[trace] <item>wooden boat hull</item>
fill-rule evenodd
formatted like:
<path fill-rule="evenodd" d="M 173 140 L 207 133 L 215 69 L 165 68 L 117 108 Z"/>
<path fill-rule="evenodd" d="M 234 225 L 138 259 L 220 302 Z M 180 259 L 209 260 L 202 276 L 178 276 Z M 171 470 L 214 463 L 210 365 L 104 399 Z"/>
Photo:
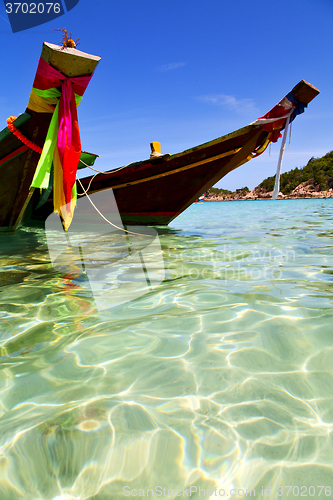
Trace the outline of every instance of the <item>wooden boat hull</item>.
<path fill-rule="evenodd" d="M 1 143 L 0 172 L 0 226 L 4 229 L 16 228 L 20 219 L 23 214 L 30 199 L 29 195 L 30 187 L 39 158 L 40 154 L 28 148 L 24 148 L 21 141 L 5 129 Z M 18 119 L 15 123 L 24 136 L 30 138 L 34 143 L 42 148 L 44 143 L 47 131 L 51 118 L 48 113 L 41 115 L 31 111 Z"/>
<path fill-rule="evenodd" d="M 122 221 L 124 225 L 167 225 L 197 199 L 204 192 L 211 187 L 229 172 L 251 159 L 268 138 L 269 132 L 264 129 L 260 120 L 241 129 L 212 141 L 175 155 L 166 155 L 135 163 L 123 168 L 81 179 L 78 188 L 78 193 L 86 191 L 90 194 L 109 189 L 113 190 Z M 303 104 L 307 104 L 320 92 L 312 86 L 303 81 L 292 89 L 297 99 L 302 99 Z M 33 213 L 33 219 L 45 220 L 53 211 L 51 197 L 45 205 Z"/>

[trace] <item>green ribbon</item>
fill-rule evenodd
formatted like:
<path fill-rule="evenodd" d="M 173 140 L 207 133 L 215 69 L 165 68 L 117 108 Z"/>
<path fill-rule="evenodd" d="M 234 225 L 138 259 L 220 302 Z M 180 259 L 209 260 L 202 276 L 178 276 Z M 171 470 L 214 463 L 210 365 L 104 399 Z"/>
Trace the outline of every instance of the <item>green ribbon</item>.
<path fill-rule="evenodd" d="M 50 175 L 52 167 L 54 149 L 57 143 L 57 138 L 59 126 L 59 101 L 55 108 L 49 127 L 43 148 L 31 185 L 31 187 L 43 189 L 47 189 L 49 187 L 50 179 Z M 42 90 L 34 89 L 40 96 L 47 97 L 53 97 L 61 94 L 56 88 L 54 89 Z M 78 105 L 82 99 L 82 96 L 75 94 L 76 105 Z"/>

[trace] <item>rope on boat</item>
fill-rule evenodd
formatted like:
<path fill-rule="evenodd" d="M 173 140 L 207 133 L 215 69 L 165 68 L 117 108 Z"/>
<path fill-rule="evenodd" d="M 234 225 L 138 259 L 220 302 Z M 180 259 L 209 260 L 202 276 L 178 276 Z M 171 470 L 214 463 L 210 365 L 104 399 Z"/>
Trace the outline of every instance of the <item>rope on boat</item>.
<path fill-rule="evenodd" d="M 260 118 L 255 121 L 250 125 L 263 125 L 284 119 L 286 119 L 284 127 L 284 132 L 281 145 L 280 151 L 275 178 L 275 183 L 273 192 L 272 199 L 277 199 L 280 191 L 280 181 L 282 165 L 283 158 L 285 150 L 285 146 L 288 133 L 288 128 L 290 125 L 290 131 L 289 144 L 290 146 L 291 134 L 291 118 L 296 108 L 294 103 L 290 101 L 290 108 L 291 108 L 289 112 L 281 116 L 273 118 Z M 265 148 L 263 147 L 259 151 L 259 155 Z"/>
<path fill-rule="evenodd" d="M 280 190 L 280 180 L 282 164 L 284 154 L 285 150 L 285 146 L 288 133 L 288 128 L 290 123 L 291 115 L 293 111 L 294 110 L 291 110 L 286 120 L 284 132 L 281 145 L 279 158 L 278 161 L 276 174 L 275 179 L 275 184 L 273 194 L 271 198 L 275 200 L 279 194 Z"/>
<path fill-rule="evenodd" d="M 261 125 L 269 123 L 271 123 L 282 120 L 286 118 L 290 117 L 291 113 L 294 111 L 295 107 L 294 106 L 291 110 L 291 111 L 284 115 L 273 118 L 260 118 L 249 124 L 252 125 Z"/>
<path fill-rule="evenodd" d="M 138 162 L 131 162 L 131 163 L 124 166 L 120 167 L 116 169 L 112 169 L 111 171 L 104 172 L 94 168 L 87 164 L 82 160 L 80 158 L 80 162 L 88 168 L 89 168 L 93 170 L 98 173 L 103 174 L 108 174 L 116 172 L 128 167 L 136 163 Z"/>
<path fill-rule="evenodd" d="M 76 178 L 80 185 L 83 191 L 83 193 L 81 193 L 81 197 L 84 193 L 93 207 L 102 218 L 108 223 L 115 228 L 126 233 L 130 234 L 146 236 L 148 235 L 144 234 L 130 231 L 116 225 L 107 219 L 99 210 L 95 205 L 88 194 L 87 190 L 85 190 L 79 178 L 77 176 Z"/>
<path fill-rule="evenodd" d="M 82 160 L 80 159 L 79 161 L 88 168 L 89 168 L 94 171 L 97 172 L 91 179 L 89 183 L 88 187 L 86 191 L 82 188 L 84 192 L 82 193 L 77 193 L 78 196 L 82 196 L 86 195 L 87 196 L 86 192 L 89 191 L 91 184 L 95 177 L 99 174 L 108 175 L 108 174 L 117 172 L 123 169 L 128 167 L 134 163 L 136 163 L 137 162 L 133 162 L 129 164 L 118 168 L 111 171 L 104 172 L 94 168 L 87 164 Z M 80 182 L 81 186 L 83 185 Z"/>
<path fill-rule="evenodd" d="M 110 172 L 103 172 L 96 169 L 87 164 L 82 160 L 80 159 L 79 161 L 84 165 L 94 171 L 97 172 L 91 179 L 88 186 L 87 190 L 84 190 L 84 189 L 80 181 L 80 184 L 83 190 L 83 193 L 78 193 L 77 191 L 77 196 L 84 196 L 84 195 L 88 196 L 87 193 L 89 191 L 91 184 L 95 177 L 99 174 L 106 174 Z M 77 180 L 79 180 L 78 178 L 77 176 Z M 120 167 L 123 168 L 125 167 Z"/>

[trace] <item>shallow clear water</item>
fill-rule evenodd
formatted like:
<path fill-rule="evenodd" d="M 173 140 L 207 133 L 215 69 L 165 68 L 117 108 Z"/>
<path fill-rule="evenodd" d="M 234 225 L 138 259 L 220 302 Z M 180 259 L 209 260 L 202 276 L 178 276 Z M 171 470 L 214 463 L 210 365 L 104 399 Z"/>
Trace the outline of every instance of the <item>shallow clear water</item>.
<path fill-rule="evenodd" d="M 139 496 L 175 498 L 220 498 L 249 496 L 256 498 L 330 497 L 333 492 L 333 199 L 232 202 L 213 202 L 192 206 L 159 234 L 165 269 L 165 281 L 147 293 L 107 311 L 97 310 L 92 293 L 82 277 L 58 272 L 51 265 L 43 229 L 22 229 L 14 235 L 0 235 L 0 498 L 6 500 L 100 500 Z"/>

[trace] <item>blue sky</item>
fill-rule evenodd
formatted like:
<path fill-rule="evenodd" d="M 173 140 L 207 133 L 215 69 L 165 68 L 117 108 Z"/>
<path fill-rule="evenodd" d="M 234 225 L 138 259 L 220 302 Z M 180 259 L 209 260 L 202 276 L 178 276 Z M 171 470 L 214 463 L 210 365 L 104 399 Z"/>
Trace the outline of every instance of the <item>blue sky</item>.
<path fill-rule="evenodd" d="M 78 110 L 82 148 L 100 155 L 95 167 L 105 170 L 149 157 L 151 141 L 161 141 L 163 153 L 175 153 L 216 138 L 246 125 L 265 113 L 303 78 L 317 87 L 322 92 L 293 123 L 290 147 L 286 149 L 283 170 L 304 166 L 312 156 L 318 157 L 332 150 L 333 110 L 332 30 L 333 16 L 333 0 L 281 0 L 277 2 L 262 0 L 179 0 L 139 1 L 81 0 L 75 8 L 61 17 L 39 27 L 13 34 L 7 19 L 4 4 L 0 4 L 0 34 L 2 71 L 0 98 L 0 117 L 4 128 L 8 116 L 21 114 L 26 108 L 43 41 L 59 43 L 62 35 L 51 29 L 66 27 L 80 43 L 79 49 L 102 57 Z M 261 156 L 226 176 L 217 186 L 232 190 L 247 185 L 251 189 L 268 176 L 275 174 L 279 150 L 279 142 Z"/>

